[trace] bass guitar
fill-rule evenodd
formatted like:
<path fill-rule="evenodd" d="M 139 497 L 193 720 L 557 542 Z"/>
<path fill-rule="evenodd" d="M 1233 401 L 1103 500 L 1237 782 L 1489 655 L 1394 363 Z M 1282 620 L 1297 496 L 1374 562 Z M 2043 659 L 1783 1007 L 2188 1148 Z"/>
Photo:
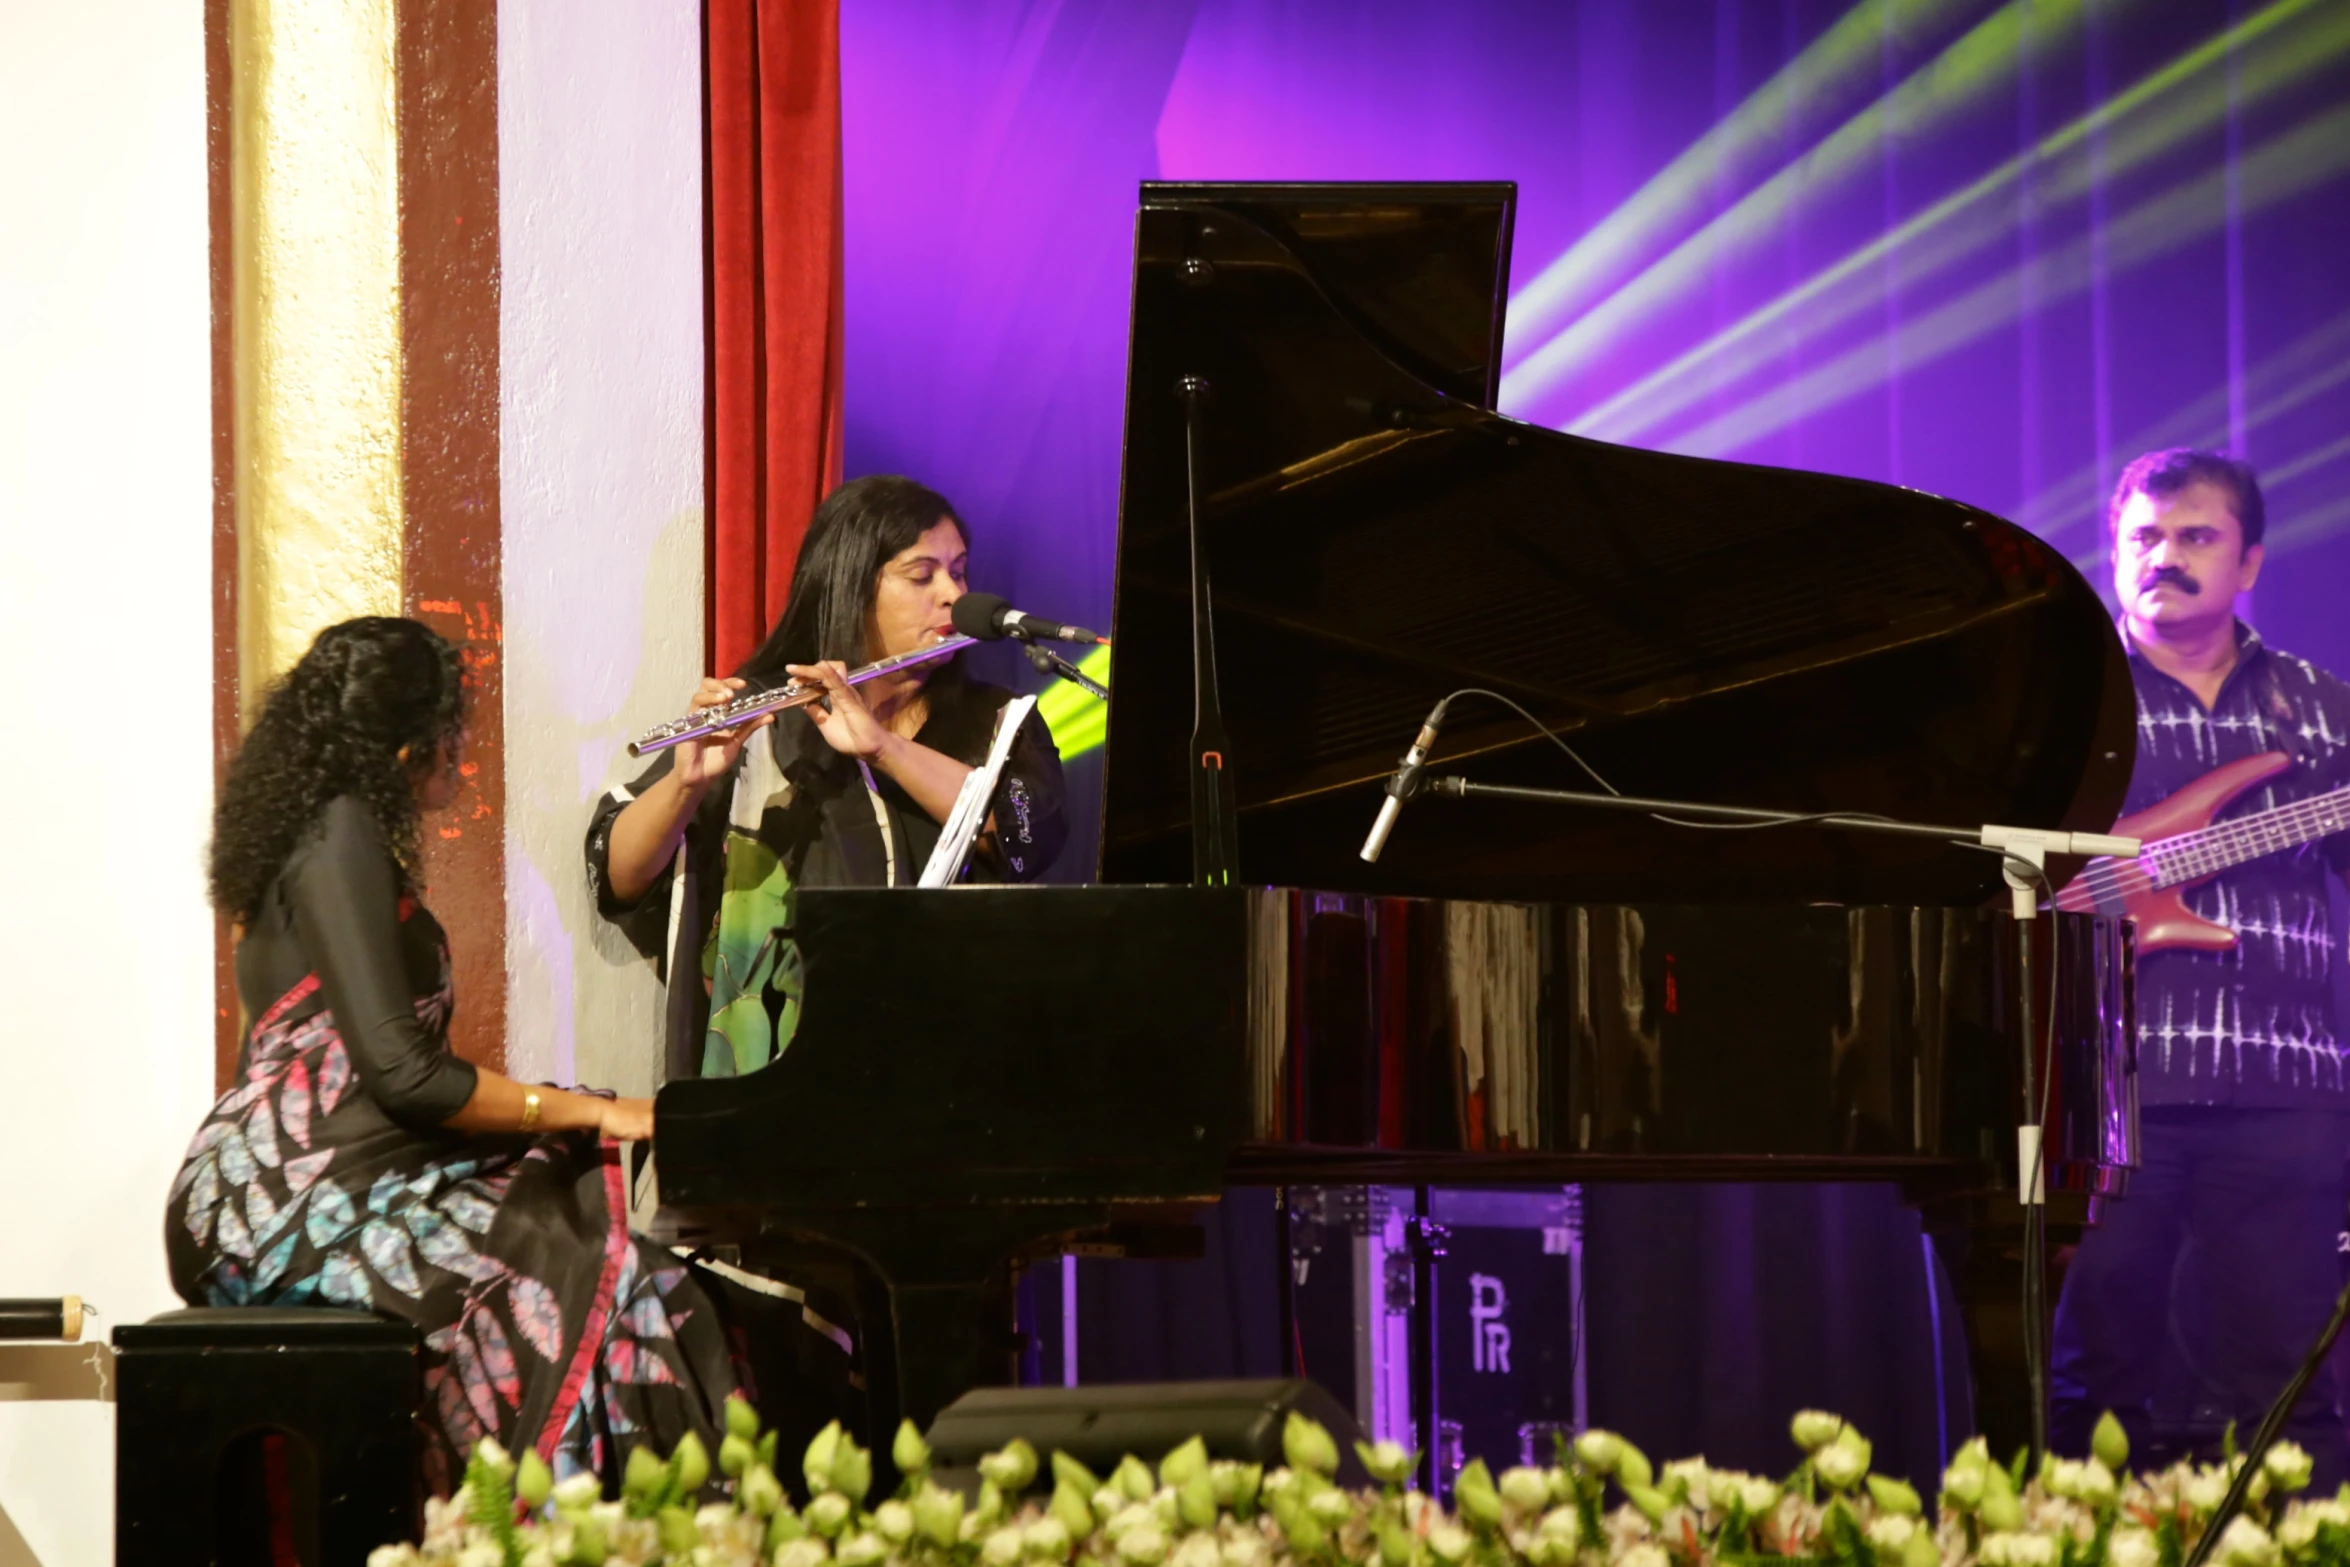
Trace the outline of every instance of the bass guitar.
<path fill-rule="evenodd" d="M 2142 955 L 2170 948 L 2214 952 L 2232 950 L 2239 938 L 2230 927 L 2198 916 L 2185 905 L 2183 892 L 2234 866 L 2350 828 L 2350 787 L 2223 822 L 2213 819 L 2242 793 L 2289 767 L 2291 757 L 2268 751 L 2219 767 L 2154 805 L 2115 822 L 2113 833 L 2144 840 L 2135 860 L 2094 859 L 2052 900 L 2056 909 L 2121 916 L 2134 921 L 2136 951 Z"/>

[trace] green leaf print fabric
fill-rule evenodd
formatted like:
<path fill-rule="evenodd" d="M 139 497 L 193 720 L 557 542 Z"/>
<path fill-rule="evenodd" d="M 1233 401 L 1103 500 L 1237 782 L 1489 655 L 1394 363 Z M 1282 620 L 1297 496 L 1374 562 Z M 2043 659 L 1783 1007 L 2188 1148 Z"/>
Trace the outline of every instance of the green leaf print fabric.
<path fill-rule="evenodd" d="M 701 1068 L 703 1077 L 746 1075 L 776 1058 L 795 1034 L 801 1005 L 803 976 L 800 951 L 790 936 L 795 891 L 789 871 L 774 851 L 752 834 L 731 828 L 727 834 L 718 913 L 702 957 L 703 976 L 709 988 L 710 1007 Z"/>

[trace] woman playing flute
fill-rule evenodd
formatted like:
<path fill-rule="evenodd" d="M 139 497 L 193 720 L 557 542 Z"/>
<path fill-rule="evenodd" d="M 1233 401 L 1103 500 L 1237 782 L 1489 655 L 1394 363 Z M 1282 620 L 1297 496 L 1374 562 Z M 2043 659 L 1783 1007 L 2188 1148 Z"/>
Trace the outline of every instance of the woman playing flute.
<path fill-rule="evenodd" d="M 801 887 L 913 886 L 968 775 L 985 758 L 1010 691 L 968 678 L 958 655 L 850 686 L 849 669 L 912 651 L 952 634 L 951 609 L 966 590 L 969 529 L 940 495 L 906 478 L 868 477 L 840 486 L 817 509 L 797 557 L 789 599 L 769 637 L 732 678 L 703 680 L 690 701 L 695 711 L 795 678 L 825 685 L 826 701 L 673 747 L 598 804 L 586 840 L 586 859 L 601 911 L 662 965 L 671 987 L 666 1048 L 669 1075 L 734 1075 L 765 1065 L 790 1042 L 800 995 L 796 954 L 788 939 L 793 891 Z M 1066 839 L 1062 771 L 1049 731 L 1032 712 L 1013 743 L 988 833 L 977 844 L 972 879 L 1023 882 L 1041 876 Z"/>

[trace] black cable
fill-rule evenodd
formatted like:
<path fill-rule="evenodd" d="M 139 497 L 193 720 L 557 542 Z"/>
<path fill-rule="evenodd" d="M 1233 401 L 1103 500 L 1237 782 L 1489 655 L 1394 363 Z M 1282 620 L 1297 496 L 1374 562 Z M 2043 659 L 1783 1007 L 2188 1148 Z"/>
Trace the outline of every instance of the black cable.
<path fill-rule="evenodd" d="M 1699 830 L 1754 830 L 1840 820 L 1896 823 L 1897 819 L 1873 813 L 1857 811 L 1833 811 L 1801 815 L 1767 822 L 1713 822 L 1695 821 L 1654 812 L 1644 813 L 1661 823 Z M 1488 688 L 1461 688 L 1444 698 L 1444 706 L 1467 695 L 1483 696 L 1504 705 L 1526 720 L 1565 754 L 1606 793 L 1621 797 L 1622 793 L 1556 733 L 1515 700 Z"/>
<path fill-rule="evenodd" d="M 2350 1283 L 2346 1283 L 2324 1328 L 2275 1403 L 2271 1405 L 2249 1447 L 2244 1450 L 2242 1466 L 2193 1550 L 2188 1554 L 2182 1567 L 2204 1567 L 2229 1523 L 2241 1511 L 2255 1476 L 2262 1471 L 2264 1459 L 2318 1368 L 2325 1361 L 2350 1319 Z"/>

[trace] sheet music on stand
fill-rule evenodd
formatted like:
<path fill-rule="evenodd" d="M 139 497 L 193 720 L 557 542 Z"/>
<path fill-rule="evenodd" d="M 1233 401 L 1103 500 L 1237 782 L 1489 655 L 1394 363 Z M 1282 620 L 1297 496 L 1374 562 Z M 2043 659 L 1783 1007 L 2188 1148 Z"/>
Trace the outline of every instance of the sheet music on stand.
<path fill-rule="evenodd" d="M 972 843 L 983 824 L 1014 740 L 1038 698 L 1024 695 L 1006 704 L 1000 714 L 987 761 L 968 775 L 917 885 L 925 889 L 951 886 L 962 872 Z"/>

